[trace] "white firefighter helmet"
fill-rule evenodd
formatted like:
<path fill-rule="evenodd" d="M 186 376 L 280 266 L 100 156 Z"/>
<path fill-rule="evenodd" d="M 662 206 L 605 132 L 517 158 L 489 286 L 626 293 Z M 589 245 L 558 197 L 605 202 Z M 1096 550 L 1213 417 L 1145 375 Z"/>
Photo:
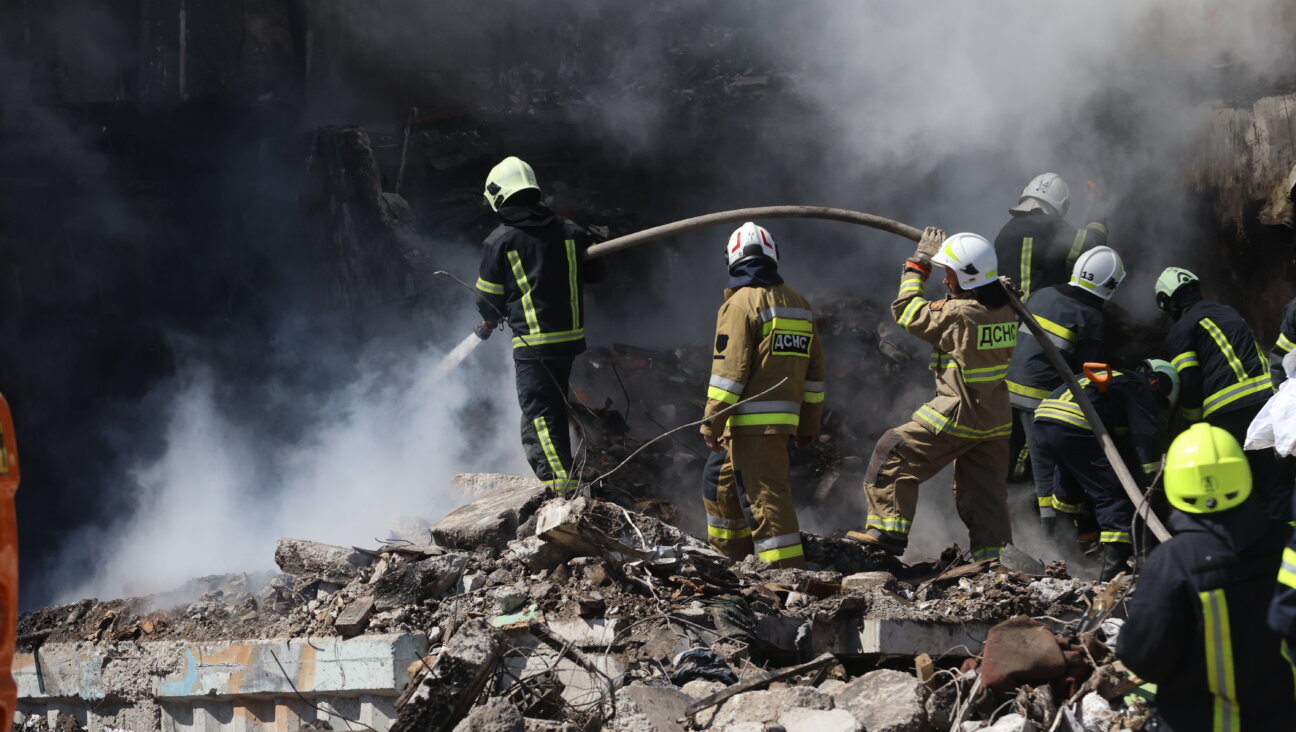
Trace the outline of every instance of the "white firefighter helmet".
<path fill-rule="evenodd" d="M 1069 284 L 1094 294 L 1105 300 L 1110 300 L 1116 289 L 1127 275 L 1121 258 L 1115 250 L 1106 246 L 1099 246 L 1087 251 L 1081 255 L 1075 263 Z"/>
<path fill-rule="evenodd" d="M 1200 280 L 1195 274 L 1188 270 L 1176 267 L 1167 267 L 1160 275 L 1155 284 L 1156 301 L 1161 310 L 1168 310 L 1174 294 L 1183 286 L 1192 283 L 1196 283 Z"/>
<path fill-rule="evenodd" d="M 1147 359 L 1142 362 L 1149 376 L 1155 376 L 1157 389 L 1167 400 L 1171 410 L 1176 405 L 1181 389 L 1181 382 L 1178 371 L 1168 362 L 1160 359 Z"/>
<path fill-rule="evenodd" d="M 1032 210 L 1041 209 L 1060 218 L 1064 218 L 1070 206 L 1070 188 L 1058 174 L 1049 172 L 1038 175 L 1029 182 L 1023 190 L 1016 206 L 1012 207 L 1009 211 L 1025 213 Z"/>
<path fill-rule="evenodd" d="M 992 245 L 986 238 L 974 233 L 956 233 L 947 238 L 936 255 L 932 256 L 932 262 L 952 268 L 956 271 L 959 284 L 963 289 L 974 289 L 995 281 L 998 277 L 996 253 Z"/>
<path fill-rule="evenodd" d="M 485 199 L 493 211 L 497 211 L 511 196 L 521 191 L 531 189 L 540 191 L 534 171 L 529 164 L 514 156 L 506 158 L 494 167 L 487 176 L 484 191 Z"/>
<path fill-rule="evenodd" d="M 778 261 L 778 250 L 774 239 L 766 229 L 751 222 L 746 222 L 731 234 L 726 249 L 726 258 L 728 266 L 732 267 L 740 263 L 759 257 L 763 257 L 772 260 L 776 265 Z"/>

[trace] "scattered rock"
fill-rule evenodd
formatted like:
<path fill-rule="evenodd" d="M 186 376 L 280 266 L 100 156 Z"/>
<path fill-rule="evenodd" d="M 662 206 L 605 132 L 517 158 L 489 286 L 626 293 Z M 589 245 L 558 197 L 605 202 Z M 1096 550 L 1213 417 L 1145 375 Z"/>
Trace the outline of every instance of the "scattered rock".
<path fill-rule="evenodd" d="M 795 708 L 782 711 L 777 722 L 788 732 L 865 732 L 865 729 L 851 713 L 842 709 L 823 710 L 819 709 Z"/>
<path fill-rule="evenodd" d="M 684 732 L 685 728 L 676 721 L 683 718 L 688 705 L 693 702 L 693 698 L 674 687 L 628 686 L 618 690 L 615 696 L 616 715 L 613 721 L 612 729 L 618 732 Z"/>
<path fill-rule="evenodd" d="M 531 571 L 535 573 L 553 569 L 571 558 L 572 554 L 559 546 L 545 541 L 536 536 L 530 536 L 507 543 L 509 551 Z"/>
<path fill-rule="evenodd" d="M 377 561 L 377 556 L 348 547 L 342 547 L 291 538 L 281 538 L 276 547 L 275 560 L 280 569 L 286 573 L 300 577 L 316 578 L 341 585 L 346 584 L 358 574 L 360 569 Z"/>
<path fill-rule="evenodd" d="M 811 687 L 798 686 L 748 692 L 725 701 L 710 722 L 710 729 L 729 729 L 729 726 L 743 723 L 776 724 L 781 714 L 786 710 L 794 708 L 829 710 L 834 708 L 833 697 Z"/>
<path fill-rule="evenodd" d="M 927 732 L 931 729 L 925 706 L 930 691 L 913 676 L 902 672 L 884 669 L 870 672 L 851 682 L 833 697 L 837 707 L 848 711 L 870 732 Z"/>
<path fill-rule="evenodd" d="M 512 703 L 500 698 L 493 698 L 475 708 L 454 728 L 454 732 L 525 732 L 526 728 L 522 714 Z"/>
<path fill-rule="evenodd" d="M 454 725 L 466 716 L 476 698 L 489 678 L 504 648 L 504 635 L 478 618 L 465 622 L 445 645 L 432 666 L 416 683 L 412 681 L 398 707 L 398 715 L 391 728 L 392 732 L 443 732 L 454 729 Z"/>
<path fill-rule="evenodd" d="M 365 631 L 374 612 L 375 602 L 372 597 L 362 597 L 346 606 L 339 614 L 334 623 L 334 628 L 345 637 L 355 636 Z"/>
<path fill-rule="evenodd" d="M 503 547 L 515 537 L 518 526 L 529 518 L 543 502 L 546 489 L 533 478 L 527 479 L 516 476 L 485 474 L 461 474 L 455 478 L 457 484 L 472 486 L 471 490 L 491 486 L 481 497 L 447 515 L 430 528 L 431 535 L 438 545 L 454 549 L 471 550 L 484 546 Z"/>
<path fill-rule="evenodd" d="M 1011 691 L 1020 685 L 1046 682 L 1061 677 L 1067 670 L 1066 660 L 1052 632 L 1041 623 L 1023 616 L 1013 618 L 994 626 L 989 632 L 984 646 L 981 672 L 984 686 L 995 691 Z"/>
<path fill-rule="evenodd" d="M 1001 566 L 1012 571 L 1030 575 L 1043 575 L 1046 567 L 1043 562 L 1028 554 L 1016 546 L 1009 543 L 1001 552 L 1000 561 Z"/>

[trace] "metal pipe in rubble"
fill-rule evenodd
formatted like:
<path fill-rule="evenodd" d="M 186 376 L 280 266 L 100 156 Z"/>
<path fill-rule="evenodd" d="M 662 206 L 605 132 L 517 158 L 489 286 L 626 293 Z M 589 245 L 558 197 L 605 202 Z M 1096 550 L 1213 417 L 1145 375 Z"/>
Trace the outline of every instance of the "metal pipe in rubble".
<path fill-rule="evenodd" d="M 866 226 L 898 235 L 916 242 L 921 238 L 921 229 L 875 215 L 843 209 L 809 206 L 768 206 L 733 210 L 709 214 L 662 225 L 589 247 L 586 257 L 592 259 L 646 243 L 715 225 L 773 218 L 806 218 L 830 220 Z M 1144 498 L 1091 401 L 1080 385 L 1055 345 L 1050 341 L 1029 310 L 1009 288 L 1009 303 L 1041 345 L 1050 362 L 1069 388 L 1093 430 L 1124 489 L 1153 534 L 1163 543 L 1171 537 L 1169 533 Z"/>

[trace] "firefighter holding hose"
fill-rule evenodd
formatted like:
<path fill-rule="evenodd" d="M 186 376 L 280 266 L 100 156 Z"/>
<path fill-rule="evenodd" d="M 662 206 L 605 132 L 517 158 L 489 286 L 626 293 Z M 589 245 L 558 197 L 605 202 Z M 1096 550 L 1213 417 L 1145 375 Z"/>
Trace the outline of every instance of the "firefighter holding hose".
<path fill-rule="evenodd" d="M 884 433 L 875 447 L 864 481 L 869 507 L 865 532 L 849 532 L 851 538 L 898 555 L 905 552 L 917 505 L 918 487 L 953 461 L 955 468 L 953 489 L 958 513 L 968 528 L 975 560 L 997 559 L 1012 537 L 1007 502 L 1006 476 L 1012 415 L 1005 381 L 1017 336 L 1017 320 L 998 277 L 996 252 L 988 240 L 972 233 L 949 235 L 931 226 L 924 231 L 915 253 L 903 265 L 898 297 L 891 306 L 898 325 L 933 346 L 930 365 L 935 375 L 936 395 L 915 412 L 910 422 Z M 949 297 L 933 302 L 923 298 L 923 287 L 934 265 L 942 265 Z"/>
<path fill-rule="evenodd" d="M 585 350 L 583 298 L 584 283 L 596 280 L 595 264 L 585 262 L 585 253 L 592 241 L 586 230 L 544 206 L 533 168 L 517 157 L 508 157 L 489 172 L 483 196 L 502 222 L 485 240 L 476 288 L 482 322 L 474 332 L 485 341 L 504 317 L 511 332 L 518 398 L 522 413 L 521 438 L 528 461 L 539 479 L 560 494 L 579 486 L 580 476 L 574 473 L 568 423 L 569 382 L 574 358 Z"/>
<path fill-rule="evenodd" d="M 712 453 L 704 478 L 704 503 L 708 518 L 708 535 L 711 546 L 735 562 L 754 552 L 761 559 L 777 567 L 805 568 L 806 564 L 797 515 L 790 496 L 788 443 L 791 437 L 798 447 L 807 447 L 819 432 L 824 400 L 824 357 L 809 303 L 778 274 L 778 249 L 772 236 L 762 227 L 748 221 L 732 234 L 725 250 L 730 278 L 718 313 L 711 374 L 701 433 Z"/>

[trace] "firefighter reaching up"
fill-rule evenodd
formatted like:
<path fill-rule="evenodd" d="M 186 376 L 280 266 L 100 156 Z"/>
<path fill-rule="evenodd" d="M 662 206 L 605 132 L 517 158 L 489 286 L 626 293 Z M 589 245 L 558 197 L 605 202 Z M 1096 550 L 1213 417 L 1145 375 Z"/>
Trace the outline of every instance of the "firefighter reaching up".
<path fill-rule="evenodd" d="M 900 555 L 905 551 L 917 504 L 919 486 L 953 461 L 955 502 L 960 516 L 968 528 L 974 559 L 997 559 L 1012 537 L 1007 504 L 1006 472 L 1012 416 L 1005 380 L 1017 335 L 1017 322 L 998 274 L 996 252 L 987 240 L 973 233 L 959 233 L 947 238 L 941 230 L 929 227 L 903 267 L 898 297 L 892 304 L 892 313 L 901 327 L 932 345 L 930 367 L 935 375 L 936 395 L 915 412 L 910 422 L 884 433 L 876 445 L 866 472 L 865 486 L 869 507 L 865 532 L 849 532 L 850 537 Z M 923 287 L 934 265 L 942 265 L 949 298 L 932 302 L 923 298 Z"/>
<path fill-rule="evenodd" d="M 824 395 L 824 356 L 808 301 L 782 279 L 777 270 L 779 255 L 774 239 L 766 230 L 749 221 L 733 233 L 725 250 L 730 278 L 717 318 L 713 363 L 701 432 L 712 454 L 704 480 L 704 503 L 708 518 L 708 537 L 713 547 L 736 562 L 754 551 L 760 559 L 780 567 L 806 567 L 798 519 L 790 494 L 788 442 L 793 436 L 798 447 L 806 447 L 819 433 Z"/>

